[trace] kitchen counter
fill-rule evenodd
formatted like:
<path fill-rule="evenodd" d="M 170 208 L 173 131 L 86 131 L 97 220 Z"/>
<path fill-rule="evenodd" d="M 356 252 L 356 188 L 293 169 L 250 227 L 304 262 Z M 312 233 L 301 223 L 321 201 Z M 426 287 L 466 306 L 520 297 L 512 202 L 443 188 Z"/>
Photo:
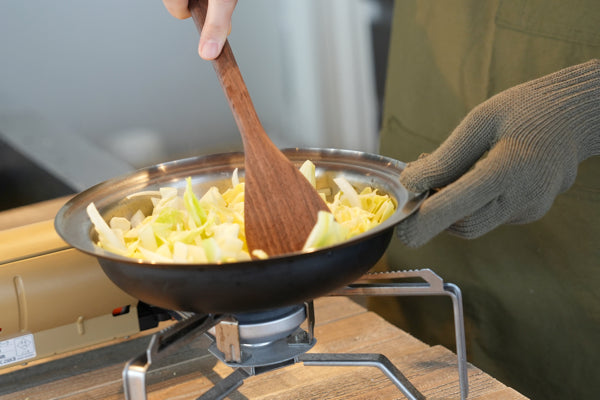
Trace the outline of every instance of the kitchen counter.
<path fill-rule="evenodd" d="M 346 297 L 324 297 L 315 301 L 315 336 L 318 344 L 308 353 L 381 353 L 387 357 L 427 399 L 444 399 L 459 398 L 457 359 L 452 352 L 441 346 L 428 346 Z M 152 331 L 147 331 L 125 340 L 116 340 L 106 344 L 43 360 L 38 360 L 26 366 L 18 366 L 0 371 L 0 398 L 5 400 L 20 399 L 123 399 L 121 374 L 126 361 L 144 351 Z M 228 399 L 279 399 L 405 399 L 402 393 L 379 369 L 371 367 L 335 367 L 309 366 L 300 363 L 247 378 L 243 385 L 229 395 Z M 219 361 L 200 345 L 201 340 L 197 340 L 153 366 L 147 374 L 148 399 L 195 399 L 233 370 Z M 526 399 L 522 395 L 469 364 L 469 399 Z"/>

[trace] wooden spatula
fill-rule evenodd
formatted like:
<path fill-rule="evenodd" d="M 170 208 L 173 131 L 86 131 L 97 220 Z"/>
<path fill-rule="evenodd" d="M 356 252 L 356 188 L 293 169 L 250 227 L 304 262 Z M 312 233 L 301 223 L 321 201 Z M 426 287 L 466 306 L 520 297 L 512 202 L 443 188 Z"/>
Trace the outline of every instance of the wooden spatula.
<path fill-rule="evenodd" d="M 309 234 L 316 222 L 319 210 L 329 211 L 328 207 L 305 177 L 299 171 L 270 140 L 260 122 L 230 46 L 227 41 L 221 54 L 212 62 L 233 114 L 242 137 L 245 156 L 245 232 L 249 250 L 262 249 L 270 256 L 279 255 L 301 250 Z M 189 8 L 199 33 L 204 23 L 207 10 L 207 0 L 189 0 Z"/>

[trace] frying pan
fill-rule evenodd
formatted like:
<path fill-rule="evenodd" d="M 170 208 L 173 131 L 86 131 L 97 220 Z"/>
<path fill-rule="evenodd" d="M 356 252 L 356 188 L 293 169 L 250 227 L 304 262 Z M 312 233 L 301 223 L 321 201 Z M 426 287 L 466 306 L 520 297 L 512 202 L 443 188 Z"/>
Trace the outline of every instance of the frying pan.
<path fill-rule="evenodd" d="M 149 304 L 167 309 L 200 313 L 225 313 L 232 314 L 265 310 L 298 304 L 322 296 L 359 278 L 379 260 L 390 242 L 394 226 L 416 209 L 427 195 L 408 192 L 397 179 L 406 164 L 393 159 L 364 152 L 332 149 L 296 149 L 283 150 L 284 154 L 298 167 L 306 160 L 310 160 L 316 165 L 317 189 L 338 192 L 332 178 L 343 176 L 359 190 L 366 186 L 374 187 L 394 198 L 398 206 L 394 214 L 377 227 L 340 244 L 307 252 L 297 252 L 260 260 L 215 264 L 158 263 L 124 257 L 104 250 L 94 244 L 97 236 L 85 209 L 92 201 L 107 221 L 113 216 L 130 217 L 139 208 L 147 215 L 151 212 L 151 202 L 149 196 L 137 196 L 127 199 L 133 193 L 169 186 L 184 190 L 186 177 L 191 177 L 194 191 L 202 195 L 212 185 L 222 191 L 231 186 L 231 176 L 236 167 L 243 178 L 244 156 L 241 152 L 208 155 L 163 163 L 103 182 L 80 193 L 64 205 L 55 218 L 55 230 L 70 245 L 97 258 L 106 275 L 120 288 L 134 297 Z"/>

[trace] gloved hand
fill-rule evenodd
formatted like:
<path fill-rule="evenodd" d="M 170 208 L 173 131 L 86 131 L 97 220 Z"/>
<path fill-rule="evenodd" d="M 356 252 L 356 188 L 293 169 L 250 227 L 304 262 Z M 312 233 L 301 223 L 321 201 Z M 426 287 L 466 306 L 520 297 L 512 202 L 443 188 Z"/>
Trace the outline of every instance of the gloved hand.
<path fill-rule="evenodd" d="M 231 18 L 234 10 L 237 4 L 237 0 L 208 0 L 208 6 L 206 20 L 203 26 L 198 48 L 198 52 L 201 57 L 207 60 L 211 60 L 215 58 L 220 54 L 231 28 Z M 185 19 L 191 16 L 188 6 L 188 0 L 163 0 L 164 5 L 171 15 L 180 19 Z"/>
<path fill-rule="evenodd" d="M 504 223 L 527 223 L 541 218 L 550 208 L 556 196 L 570 187 L 575 180 L 578 164 L 586 158 L 600 153 L 600 60 L 593 60 L 514 87 L 498 94 L 473 109 L 440 147 L 430 154 L 408 164 L 399 179 L 410 190 L 417 192 L 439 189 L 426 200 L 417 212 L 398 225 L 397 234 L 405 244 L 414 247 L 422 245 L 444 230 L 465 238 L 476 238 Z"/>

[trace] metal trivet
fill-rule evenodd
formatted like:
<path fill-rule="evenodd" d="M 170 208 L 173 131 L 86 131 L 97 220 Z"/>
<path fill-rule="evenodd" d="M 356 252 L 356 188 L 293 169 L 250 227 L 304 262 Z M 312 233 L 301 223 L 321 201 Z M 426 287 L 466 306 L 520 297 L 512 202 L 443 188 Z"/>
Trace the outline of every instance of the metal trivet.
<path fill-rule="evenodd" d="M 371 366 L 379 368 L 399 389 L 409 400 L 426 399 L 395 366 L 383 354 L 353 354 L 307 353 L 316 343 L 314 336 L 314 310 L 312 301 L 302 305 L 279 309 L 276 315 L 263 317 L 261 313 L 233 315 L 204 315 L 180 312 L 181 321 L 153 335 L 146 351 L 126 364 L 123 373 L 124 394 L 127 400 L 146 400 L 146 373 L 153 362 L 169 355 L 202 335 L 208 340 L 208 350 L 217 358 L 235 370 L 205 393 L 197 400 L 220 400 L 243 384 L 244 379 L 300 362 L 308 366 Z M 452 297 L 461 399 L 468 397 L 468 383 L 464 323 L 461 291 L 455 284 L 446 283 L 430 269 L 421 270 L 368 273 L 352 284 L 329 294 L 339 296 L 361 295 L 368 296 L 415 296 L 446 295 Z M 386 282 L 420 277 L 421 282 Z M 307 331 L 299 327 L 306 319 Z"/>

